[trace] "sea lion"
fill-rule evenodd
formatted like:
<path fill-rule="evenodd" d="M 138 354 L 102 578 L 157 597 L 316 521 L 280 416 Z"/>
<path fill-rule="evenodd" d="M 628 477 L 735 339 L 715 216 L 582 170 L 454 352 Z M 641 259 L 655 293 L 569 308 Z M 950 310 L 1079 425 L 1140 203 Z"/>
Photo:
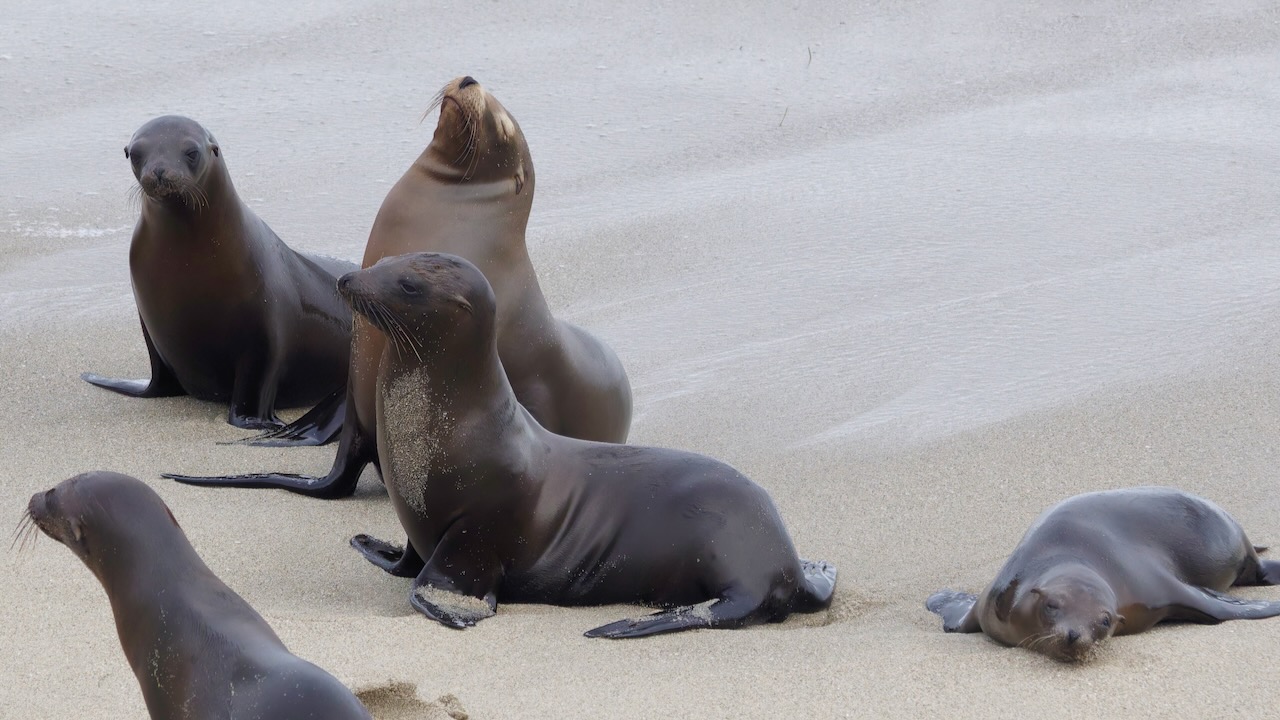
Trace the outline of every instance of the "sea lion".
<path fill-rule="evenodd" d="M 1210 624 L 1236 619 L 1258 619 L 1280 615 L 1280 602 L 1242 600 L 1222 593 L 1232 585 L 1280 585 L 1280 562 L 1261 559 L 1236 520 L 1211 501 L 1171 488 L 1147 487 L 1088 493 L 1072 497 L 1048 509 L 1032 525 L 992 583 L 981 596 L 944 589 L 929 597 L 925 607 L 943 618 L 946 632 L 985 633 L 1004 645 L 1026 647 L 1067 663 L 1089 658 L 1107 637 L 1143 632 L 1161 621 L 1176 620 Z"/>
<path fill-rule="evenodd" d="M 163 116 L 147 122 L 134 135 L 124 151 L 139 185 L 141 210 L 130 248 L 131 279 L 151 366 L 150 380 L 119 380 L 88 373 L 81 376 L 90 383 L 132 397 L 158 397 L 188 394 L 199 399 L 230 403 L 228 422 L 238 427 L 256 429 L 281 426 L 274 409 L 313 404 L 346 383 L 350 345 L 351 315 L 334 290 L 337 276 L 357 267 L 350 262 L 295 253 L 237 196 L 219 144 L 203 126 L 183 116 Z"/>
<path fill-rule="evenodd" d="M 546 429 L 571 437 L 608 442 L 625 442 L 630 425 L 632 402 L 629 380 L 614 351 L 591 334 L 550 314 L 526 248 L 525 234 L 535 186 L 534 168 L 526 140 L 514 117 L 472 77 L 451 80 L 439 93 L 439 119 L 432 141 L 386 196 L 372 227 L 363 263 L 367 269 L 383 258 L 418 251 L 450 252 L 466 258 L 480 268 L 497 293 L 498 350 L 517 398 Z M 377 367 L 386 343 L 384 336 L 357 317 L 352 344 L 352 367 L 346 396 L 336 394 L 281 432 L 267 434 L 250 444 L 314 444 L 341 427 L 339 447 L 332 468 L 324 478 L 277 473 L 209 477 L 164 474 L 188 484 L 285 489 L 314 497 L 333 498 L 352 495 L 366 463 L 377 463 L 375 407 Z"/>
<path fill-rule="evenodd" d="M 615 622 L 587 632 L 588 637 L 632 638 L 695 628 L 729 628 L 784 619 L 792 612 L 815 612 L 830 605 L 837 574 L 833 565 L 800 560 L 773 502 L 763 489 L 723 462 L 689 452 L 584 441 L 550 433 L 517 401 L 497 351 L 496 296 L 480 270 L 464 259 L 447 254 L 417 253 L 383 260 L 371 268 L 344 275 L 337 286 L 359 316 L 391 340 L 380 359 L 377 382 L 377 449 L 390 498 L 416 556 L 362 534 L 351 541 L 370 561 L 394 575 L 415 577 L 409 601 L 417 610 L 448 627 L 463 628 L 495 613 L 498 600 L 570 605 L 642 602 L 668 609 L 640 619 Z"/>
<path fill-rule="evenodd" d="M 31 498 L 28 507 L 29 522 L 76 554 L 101 582 L 110 600 L 122 648 L 138 680 L 152 720 L 315 720 L 368 720 L 370 715 L 352 692 L 324 670 L 290 653 L 263 618 L 208 568 L 191 545 L 168 507 L 152 489 L 135 478 L 105 471 L 79 475 Z"/>

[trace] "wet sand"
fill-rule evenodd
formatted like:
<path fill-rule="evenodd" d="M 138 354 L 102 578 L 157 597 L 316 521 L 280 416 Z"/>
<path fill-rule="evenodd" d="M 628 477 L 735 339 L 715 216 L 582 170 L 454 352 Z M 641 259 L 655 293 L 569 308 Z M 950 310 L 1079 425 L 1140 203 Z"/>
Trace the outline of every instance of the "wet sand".
<path fill-rule="evenodd" d="M 1280 11 L 1271 3 L 888 2 L 850 9 L 843 3 L 668 3 L 636 10 L 575 4 L 226 4 L 210 8 L 8 4 L 0 31 L 0 456 L 0 510 L 16 523 L 29 495 L 85 469 L 133 473 L 158 488 L 209 565 L 261 612 L 293 650 L 359 689 L 414 682 L 423 700 L 453 693 L 473 718 L 1018 716 L 1181 717 L 1266 714 L 1280 652 L 1280 620 L 1172 627 L 1113 641 L 1092 665 L 1071 668 L 973 636 L 946 635 L 922 602 L 937 587 L 980 589 L 1042 508 L 1077 491 L 1165 483 L 1210 497 L 1234 514 L 1258 543 L 1280 545 L 1275 439 L 1280 436 L 1280 138 L 1273 129 L 1280 112 Z M 380 199 L 430 138 L 434 118 L 418 122 L 435 90 L 456 74 L 474 74 L 518 118 L 532 149 L 539 179 L 529 232 L 530 252 L 554 312 L 607 338 L 630 371 L 637 405 L 631 441 L 701 451 L 733 463 L 772 492 L 803 556 L 834 561 L 841 573 L 832 611 L 748 631 L 687 633 L 633 642 L 587 641 L 580 633 L 638 609 L 501 605 L 498 615 L 463 633 L 432 625 L 407 605 L 408 581 L 383 576 L 346 546 L 353 533 L 402 534 L 372 471 L 353 500 L 324 503 L 275 492 L 200 490 L 160 480 L 159 472 L 324 471 L 333 449 L 268 450 L 214 445 L 243 435 L 223 422 L 226 408 L 187 399 L 130 400 L 87 386 L 79 372 L 141 377 L 148 371 L 127 275 L 132 175 L 120 149 L 147 118 L 172 111 L 196 117 L 217 135 L 240 194 L 294 248 L 359 259 Z M 115 719 L 146 714 L 99 584 L 70 553 L 46 538 L 25 552 L 0 553 L 0 717 Z M 1239 594 L 1276 599 L 1280 589 L 1253 588 Z"/>

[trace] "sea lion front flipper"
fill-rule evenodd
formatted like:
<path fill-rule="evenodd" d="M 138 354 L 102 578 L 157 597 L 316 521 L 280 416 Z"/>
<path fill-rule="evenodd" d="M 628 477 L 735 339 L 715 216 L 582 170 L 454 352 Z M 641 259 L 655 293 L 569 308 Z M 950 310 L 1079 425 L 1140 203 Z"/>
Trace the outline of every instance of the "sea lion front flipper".
<path fill-rule="evenodd" d="M 393 576 L 413 578 L 420 574 L 425 564 L 409 541 L 402 547 L 372 537 L 366 534 L 359 534 L 351 538 L 350 544 L 370 562 Z"/>
<path fill-rule="evenodd" d="M 82 373 L 81 378 L 91 384 L 131 397 L 148 398 L 181 396 L 186 394 L 173 371 L 160 357 L 154 346 L 144 322 L 139 317 L 151 367 L 151 376 L 150 380 L 132 379 L 114 379 L 92 373 Z"/>
<path fill-rule="evenodd" d="M 354 403 L 347 402 L 347 412 L 334 461 L 329 473 L 323 477 L 281 473 L 260 473 L 223 476 L 197 476 L 163 473 L 163 477 L 186 484 L 211 487 L 227 487 L 261 489 L 281 489 L 320 499 L 334 499 L 348 497 L 354 494 L 364 468 L 371 462 L 376 462 L 376 443 L 360 429 L 354 415 Z"/>
<path fill-rule="evenodd" d="M 976 610 L 977 595 L 945 589 L 932 594 L 926 601 L 926 609 L 942 617 L 944 632 L 974 633 L 981 632 Z"/>
<path fill-rule="evenodd" d="M 1260 600 L 1254 601 L 1239 598 L 1206 588 L 1179 584 L 1176 599 L 1167 605 L 1164 619 L 1185 621 L 1206 624 L 1215 624 L 1225 621 L 1243 619 L 1262 619 L 1280 616 L 1280 602 Z"/>
<path fill-rule="evenodd" d="M 328 444 L 338 438 L 346 421 L 348 390 L 344 385 L 328 395 L 310 410 L 296 420 L 282 427 L 270 429 L 253 436 L 219 444 L 238 444 L 267 447 L 318 446 Z"/>
<path fill-rule="evenodd" d="M 424 615 L 451 628 L 463 629 L 495 614 L 497 589 L 501 586 L 504 569 L 501 562 L 477 550 L 474 532 L 468 539 L 465 519 L 454 522 L 445 533 L 415 580 L 410 595 L 410 604 Z"/>
<path fill-rule="evenodd" d="M 227 422 L 236 427 L 254 430 L 269 430 L 282 428 L 285 424 L 275 416 L 275 403 L 280 375 L 280 359 L 271 357 L 260 357 L 255 353 L 246 353 L 237 364 Z"/>

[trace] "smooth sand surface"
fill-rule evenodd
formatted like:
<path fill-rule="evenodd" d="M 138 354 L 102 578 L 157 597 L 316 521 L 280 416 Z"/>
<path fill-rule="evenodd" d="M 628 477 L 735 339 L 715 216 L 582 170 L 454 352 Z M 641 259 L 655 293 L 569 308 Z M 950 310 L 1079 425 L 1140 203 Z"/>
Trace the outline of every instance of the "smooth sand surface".
<path fill-rule="evenodd" d="M 1213 498 L 1236 516 L 1258 543 L 1280 545 L 1276 439 L 1280 436 L 1280 135 L 1280 12 L 1274 2 L 812 2 L 514 3 L 107 3 L 62 3 L 5 3 L 0 35 L 0 511 L 16 524 L 29 496 L 77 472 L 104 467 L 142 477 L 160 491 L 209 565 L 264 615 L 295 652 L 385 701 L 413 682 L 424 700 L 452 693 L 473 718 L 948 717 L 1260 717 L 1276 713 L 1280 620 L 1174 627 L 1113 641 L 1091 666 L 1069 667 L 974 636 L 945 635 L 922 601 L 940 586 L 980 590 L 1040 510 L 1077 491 L 1167 483 Z M 381 198 L 430 138 L 435 118 L 418 121 L 439 85 L 472 73 L 519 119 L 533 152 L 539 179 L 529 233 L 530 252 L 553 310 L 610 341 L 630 371 L 637 405 L 631 441 L 700 451 L 730 461 L 772 492 L 803 556 L 834 561 L 841 576 L 831 612 L 736 632 L 701 631 L 625 643 L 584 639 L 581 632 L 640 610 L 501 605 L 497 616 L 461 633 L 436 626 L 409 609 L 407 581 L 380 574 L 346 545 L 358 531 L 398 539 L 399 525 L 372 470 L 353 500 L 321 503 L 280 492 L 200 490 L 163 481 L 159 472 L 325 471 L 334 449 L 269 450 L 215 445 L 243 434 L 223 422 L 226 408 L 187 399 L 131 400 L 83 384 L 80 371 L 140 377 L 148 371 L 126 270 L 133 179 L 120 148 L 145 120 L 170 111 L 196 117 L 217 135 L 239 192 L 292 247 L 359 259 Z M 0 555 L 0 718 L 125 718 L 146 714 L 99 584 L 71 553 L 44 537 L 35 547 Z M 1280 598 L 1280 589 L 1255 588 L 1241 595 Z"/>

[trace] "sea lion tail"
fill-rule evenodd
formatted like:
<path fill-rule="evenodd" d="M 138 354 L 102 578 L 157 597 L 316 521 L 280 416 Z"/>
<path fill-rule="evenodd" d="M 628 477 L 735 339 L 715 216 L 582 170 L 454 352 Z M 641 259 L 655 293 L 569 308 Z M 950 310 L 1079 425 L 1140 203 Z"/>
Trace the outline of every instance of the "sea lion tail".
<path fill-rule="evenodd" d="M 803 613 L 819 612 L 828 608 L 832 602 L 837 575 L 837 570 L 834 565 L 825 561 L 811 561 L 801 559 L 801 566 L 804 576 L 793 599 L 793 611 Z"/>
<path fill-rule="evenodd" d="M 342 429 L 346 412 L 347 389 L 344 385 L 328 395 L 309 411 L 293 422 L 278 428 L 270 429 L 256 435 L 233 441 L 217 443 L 225 445 L 241 444 L 262 447 L 280 447 L 319 446 L 331 443 L 337 438 Z"/>

